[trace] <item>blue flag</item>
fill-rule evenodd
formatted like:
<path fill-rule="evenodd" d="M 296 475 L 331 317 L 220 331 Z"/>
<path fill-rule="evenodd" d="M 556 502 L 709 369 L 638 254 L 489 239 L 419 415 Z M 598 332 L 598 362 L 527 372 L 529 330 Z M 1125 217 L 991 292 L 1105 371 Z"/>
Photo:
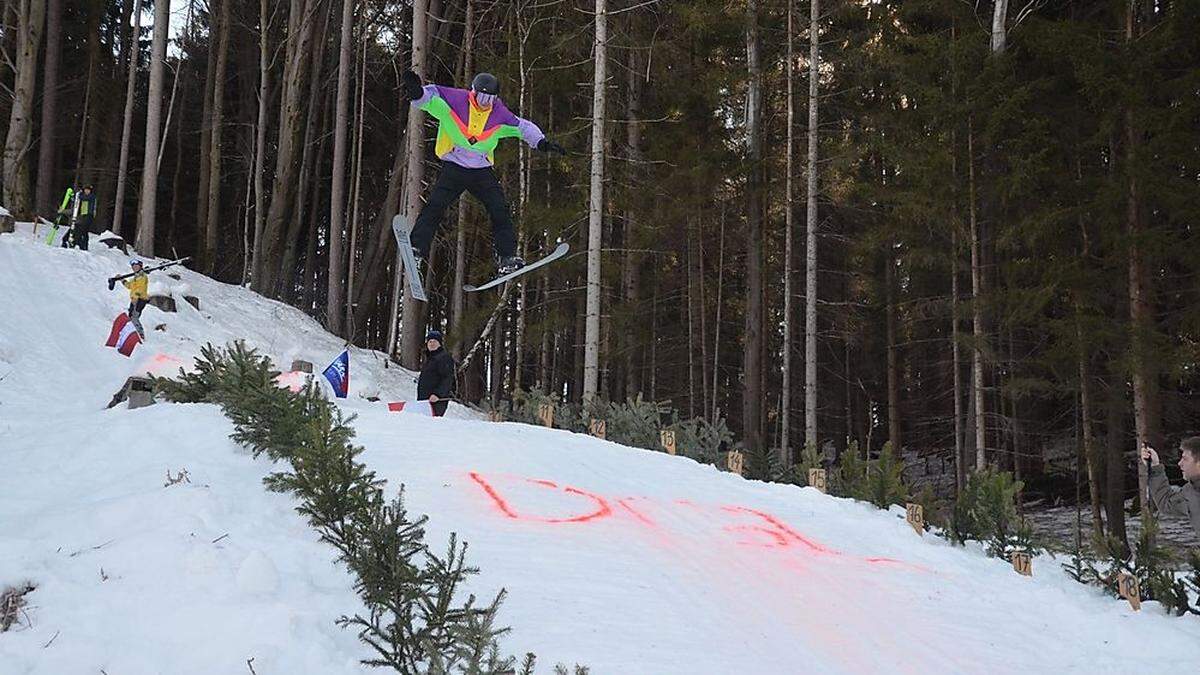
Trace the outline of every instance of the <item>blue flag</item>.
<path fill-rule="evenodd" d="M 336 397 L 341 398 L 346 398 L 348 393 L 349 381 L 349 359 L 348 350 L 341 353 L 323 372 L 323 374 L 333 388 Z"/>

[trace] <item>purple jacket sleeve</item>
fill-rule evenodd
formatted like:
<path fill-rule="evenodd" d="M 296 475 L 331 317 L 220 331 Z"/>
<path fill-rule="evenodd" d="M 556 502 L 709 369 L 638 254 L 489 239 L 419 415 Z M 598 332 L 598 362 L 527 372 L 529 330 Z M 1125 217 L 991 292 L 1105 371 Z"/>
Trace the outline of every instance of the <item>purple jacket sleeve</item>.
<path fill-rule="evenodd" d="M 419 108 L 429 102 L 435 95 L 439 95 L 437 85 L 431 84 L 427 84 L 423 86 L 423 96 L 410 102 L 413 107 Z"/>
<path fill-rule="evenodd" d="M 545 138 L 544 134 L 536 124 L 523 118 L 517 117 L 518 127 L 522 135 L 522 139 L 531 147 L 536 149 L 539 142 Z"/>

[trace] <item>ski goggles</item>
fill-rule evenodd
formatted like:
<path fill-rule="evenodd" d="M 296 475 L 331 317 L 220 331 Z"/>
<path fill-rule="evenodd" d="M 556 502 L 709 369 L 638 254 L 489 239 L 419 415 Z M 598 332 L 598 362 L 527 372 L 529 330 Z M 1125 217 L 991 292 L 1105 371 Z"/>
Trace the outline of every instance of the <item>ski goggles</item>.
<path fill-rule="evenodd" d="M 475 92 L 475 101 L 479 107 L 484 108 L 490 107 L 496 99 L 497 95 L 480 92 Z"/>

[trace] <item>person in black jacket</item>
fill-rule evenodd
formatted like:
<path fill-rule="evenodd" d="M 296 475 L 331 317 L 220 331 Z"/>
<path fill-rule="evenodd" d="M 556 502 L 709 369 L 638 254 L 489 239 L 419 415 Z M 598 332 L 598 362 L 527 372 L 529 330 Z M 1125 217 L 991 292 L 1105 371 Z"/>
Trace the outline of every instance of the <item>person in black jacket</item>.
<path fill-rule="evenodd" d="M 88 251 L 89 238 L 94 222 L 97 205 L 96 196 L 92 185 L 84 185 L 79 198 L 79 209 L 71 236 L 72 240 L 72 245 L 84 251 Z"/>
<path fill-rule="evenodd" d="M 430 401 L 433 415 L 439 417 L 445 414 L 454 390 L 456 365 L 453 358 L 443 347 L 444 336 L 440 331 L 434 330 L 427 333 L 426 340 L 427 356 L 418 380 L 417 399 Z"/>

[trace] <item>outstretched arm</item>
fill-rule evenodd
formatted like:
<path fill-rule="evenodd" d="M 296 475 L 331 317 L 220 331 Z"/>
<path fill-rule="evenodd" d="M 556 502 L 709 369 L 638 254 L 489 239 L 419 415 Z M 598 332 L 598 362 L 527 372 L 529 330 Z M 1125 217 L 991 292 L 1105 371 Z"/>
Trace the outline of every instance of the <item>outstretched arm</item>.
<path fill-rule="evenodd" d="M 566 150 L 559 144 L 547 138 L 536 124 L 523 118 L 517 118 L 518 126 L 521 132 L 523 140 L 530 146 L 539 151 L 548 153 L 553 152 L 562 155 L 567 155 Z"/>
<path fill-rule="evenodd" d="M 401 93 L 403 97 L 409 100 L 414 107 L 421 108 L 429 102 L 433 97 L 438 95 L 437 85 L 429 84 L 424 84 L 420 76 L 413 71 L 407 70 L 401 75 Z"/>
<path fill-rule="evenodd" d="M 518 125 L 522 138 L 526 144 L 537 150 L 540 142 L 545 139 L 545 135 L 535 123 L 529 120 L 517 116 Z"/>

